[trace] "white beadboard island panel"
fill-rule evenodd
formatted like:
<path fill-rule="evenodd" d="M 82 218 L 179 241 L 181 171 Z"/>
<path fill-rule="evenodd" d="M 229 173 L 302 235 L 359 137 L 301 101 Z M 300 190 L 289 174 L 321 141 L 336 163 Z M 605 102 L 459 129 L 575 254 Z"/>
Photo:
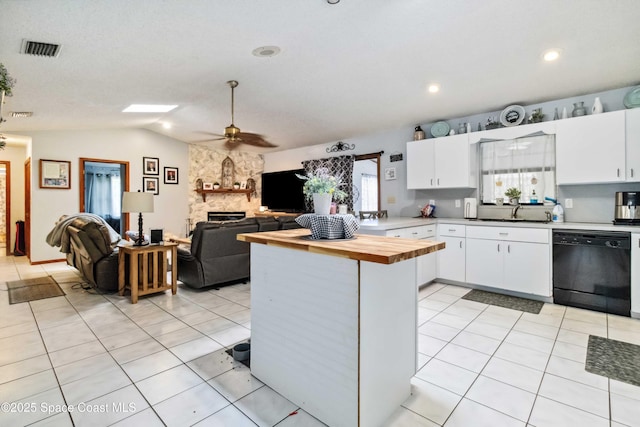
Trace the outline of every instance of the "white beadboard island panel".
<path fill-rule="evenodd" d="M 251 370 L 254 375 L 276 391 L 328 425 L 335 426 L 357 426 L 358 420 L 358 261 L 283 248 L 251 243 L 252 314 L 251 353 Z"/>

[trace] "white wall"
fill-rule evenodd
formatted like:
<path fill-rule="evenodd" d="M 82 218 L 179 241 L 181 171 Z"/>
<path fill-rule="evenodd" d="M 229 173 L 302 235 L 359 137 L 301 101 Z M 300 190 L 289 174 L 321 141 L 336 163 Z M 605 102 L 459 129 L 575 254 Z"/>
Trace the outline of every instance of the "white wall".
<path fill-rule="evenodd" d="M 65 258 L 58 248 L 50 247 L 45 240 L 58 218 L 63 215 L 77 213 L 79 209 L 79 157 L 129 162 L 130 191 L 135 191 L 142 188 L 142 157 L 159 157 L 160 174 L 158 175 L 160 183 L 159 193 L 154 200 L 154 213 L 144 213 L 144 229 L 146 233 L 152 228 L 162 228 L 166 232 L 183 235 L 188 215 L 188 145 L 182 142 L 145 129 L 112 129 L 110 130 L 74 130 L 21 132 L 32 138 L 31 152 L 32 156 L 31 249 L 31 262 L 35 263 Z M 71 161 L 71 190 L 39 189 L 39 159 Z M 166 166 L 179 168 L 179 185 L 168 185 L 163 183 L 163 168 Z M 129 229 L 137 229 L 135 214 L 131 216 Z"/>
<path fill-rule="evenodd" d="M 9 161 L 11 170 L 11 196 L 10 229 L 7 234 L 11 236 L 9 249 L 12 253 L 15 243 L 15 222 L 19 220 L 25 220 L 24 179 L 24 163 L 27 157 L 27 146 L 17 146 L 9 145 L 0 151 L 0 160 Z"/>
<path fill-rule="evenodd" d="M 387 209 L 390 216 L 418 216 L 420 208 L 431 200 L 435 200 L 437 217 L 463 218 L 462 207 L 455 208 L 455 200 L 476 196 L 476 189 L 406 190 L 406 142 L 413 140 L 413 125 L 378 133 L 343 139 L 343 142 L 356 145 L 355 150 L 336 154 L 363 154 L 380 151 L 384 151 L 381 161 L 381 209 Z M 628 184 L 612 184 L 603 190 L 598 186 L 573 186 L 559 187 L 560 199 L 574 197 L 574 209 L 565 210 L 565 220 L 580 222 L 610 222 L 613 218 L 614 191 L 626 191 Z M 574 102 L 583 101 L 590 115 L 595 96 L 600 97 L 606 112 L 624 109 L 623 98 L 632 87 L 626 87 L 590 94 L 581 94 L 568 98 L 525 106 L 526 114 L 530 115 L 533 109 L 542 107 L 545 122 L 552 119 L 556 107 L 560 113 L 565 107 L 570 117 Z M 302 161 L 306 160 L 330 157 L 336 153 L 328 154 L 326 151 L 335 141 L 308 147 L 269 153 L 265 153 L 265 172 L 287 170 L 300 168 Z M 444 118 L 452 129 L 458 129 L 458 123 L 470 122 L 472 131 L 476 131 L 479 122 L 484 126 L 488 117 L 499 118 L 501 111 L 491 111 L 458 118 Z M 396 180 L 385 181 L 384 170 L 390 167 L 396 168 Z M 389 154 L 403 153 L 403 161 L 390 163 Z M 419 123 L 426 134 L 431 139 L 430 130 L 432 123 Z M 592 203 L 592 195 L 599 197 L 599 203 Z"/>

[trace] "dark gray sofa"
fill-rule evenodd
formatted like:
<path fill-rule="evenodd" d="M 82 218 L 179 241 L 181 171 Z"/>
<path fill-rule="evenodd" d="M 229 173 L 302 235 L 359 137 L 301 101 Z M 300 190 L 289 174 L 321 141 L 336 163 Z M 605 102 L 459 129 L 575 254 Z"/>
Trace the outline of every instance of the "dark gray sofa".
<path fill-rule="evenodd" d="M 250 244 L 236 240 L 237 234 L 280 230 L 300 227 L 293 219 L 283 217 L 276 219 L 267 216 L 266 218 L 248 218 L 240 221 L 218 222 L 198 222 L 192 234 L 190 249 L 178 248 L 178 280 L 193 288 L 201 288 L 211 286 L 222 286 L 250 278 Z"/>

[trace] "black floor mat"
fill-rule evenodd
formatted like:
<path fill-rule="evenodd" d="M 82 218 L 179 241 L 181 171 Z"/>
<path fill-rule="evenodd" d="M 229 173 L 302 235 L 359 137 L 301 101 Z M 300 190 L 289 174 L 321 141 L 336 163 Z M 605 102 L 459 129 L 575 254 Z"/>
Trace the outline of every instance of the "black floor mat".
<path fill-rule="evenodd" d="M 544 304 L 544 302 L 500 294 L 474 289 L 461 298 L 464 299 L 502 307 L 526 312 L 535 314 L 539 314 Z"/>
<path fill-rule="evenodd" d="M 640 346 L 633 344 L 605 338 L 597 336 L 590 335 L 588 344 L 585 370 L 592 373 L 634 385 L 640 386 L 640 351 Z"/>

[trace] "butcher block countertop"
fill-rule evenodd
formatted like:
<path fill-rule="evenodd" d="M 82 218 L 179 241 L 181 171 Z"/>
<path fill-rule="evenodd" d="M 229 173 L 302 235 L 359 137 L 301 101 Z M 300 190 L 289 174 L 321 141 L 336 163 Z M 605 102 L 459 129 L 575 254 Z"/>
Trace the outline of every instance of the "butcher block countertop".
<path fill-rule="evenodd" d="M 276 231 L 238 234 L 237 239 L 241 241 L 270 245 L 322 254 L 384 264 L 391 264 L 434 252 L 445 248 L 445 243 L 428 240 L 409 239 L 358 234 L 355 239 L 347 240 L 309 240 L 310 232 L 307 228 Z"/>

